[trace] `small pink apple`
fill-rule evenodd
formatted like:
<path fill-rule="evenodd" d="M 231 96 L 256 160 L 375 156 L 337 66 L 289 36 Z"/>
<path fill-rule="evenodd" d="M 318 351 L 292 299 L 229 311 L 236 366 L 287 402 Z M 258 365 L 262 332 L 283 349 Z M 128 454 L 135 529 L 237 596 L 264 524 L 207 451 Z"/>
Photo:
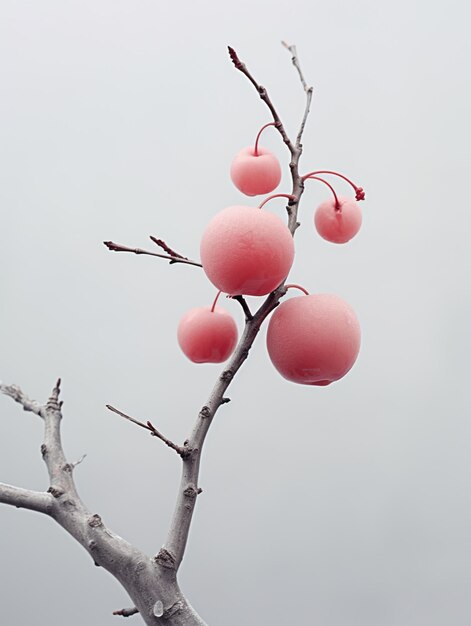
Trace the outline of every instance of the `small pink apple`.
<path fill-rule="evenodd" d="M 218 213 L 209 223 L 202 237 L 200 251 L 203 268 L 210 281 L 221 291 L 230 295 L 264 295 L 270 293 L 285 279 L 289 272 L 294 259 L 294 245 L 292 236 L 288 228 L 279 217 L 264 210 L 245 206 L 231 206 Z"/>
<path fill-rule="evenodd" d="M 321 236 L 328 241 L 335 243 L 346 243 L 356 235 L 360 228 L 362 221 L 362 217 L 361 210 L 358 203 L 354 199 L 350 198 L 341 197 L 338 199 L 340 209 L 337 207 L 334 199 L 328 200 L 319 205 L 315 213 L 314 221 L 316 229 Z"/>
<path fill-rule="evenodd" d="M 257 154 L 253 145 L 240 151 L 234 159 L 231 165 L 230 175 L 235 186 L 243 193 L 249 196 L 259 195 L 269 193 L 277 187 L 281 179 L 281 170 L 279 162 L 275 155 L 265 148 L 257 146 Z"/>
<path fill-rule="evenodd" d="M 237 342 L 238 333 L 236 324 L 232 316 L 222 308 L 216 306 L 212 312 L 210 307 L 200 307 L 189 310 L 181 319 L 178 326 L 177 336 L 180 347 L 186 356 L 195 363 L 220 363 L 226 360 L 232 353 Z"/>
<path fill-rule="evenodd" d="M 290 298 L 281 304 L 272 315 L 267 332 L 267 349 L 272 362 L 281 375 L 290 381 L 302 384 L 325 386 L 343 377 L 351 369 L 359 353 L 361 332 L 355 313 L 348 303 L 338 296 L 330 294 L 315 294 Z"/>

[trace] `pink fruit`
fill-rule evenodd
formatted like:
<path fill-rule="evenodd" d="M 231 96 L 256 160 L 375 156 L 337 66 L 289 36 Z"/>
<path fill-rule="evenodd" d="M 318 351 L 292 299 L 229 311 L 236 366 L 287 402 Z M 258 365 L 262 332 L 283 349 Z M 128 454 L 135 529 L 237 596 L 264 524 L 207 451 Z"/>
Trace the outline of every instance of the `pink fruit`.
<path fill-rule="evenodd" d="M 294 244 L 290 231 L 280 218 L 264 210 L 243 206 L 230 206 L 217 214 L 209 223 L 202 237 L 200 251 L 203 268 L 210 281 L 221 291 L 230 295 L 265 295 L 275 289 L 287 276 L 294 260 Z"/>
<path fill-rule="evenodd" d="M 225 361 L 233 351 L 237 342 L 238 333 L 236 324 L 231 315 L 223 309 L 216 306 L 213 312 L 210 307 L 200 307 L 189 310 L 181 319 L 178 326 L 177 334 L 179 345 L 186 356 L 195 363 L 203 363 L 207 362 L 218 363 Z"/>
<path fill-rule="evenodd" d="M 361 330 L 356 316 L 350 305 L 338 296 L 329 294 L 317 294 L 290 298 L 281 304 L 272 315 L 267 332 L 267 348 L 271 361 L 282 376 L 293 382 L 303 384 L 324 386 L 343 377 L 352 367 L 359 353 Z"/>
<path fill-rule="evenodd" d="M 253 145 L 242 150 L 237 154 L 232 163 L 230 172 L 233 183 L 241 192 L 249 196 L 259 195 L 269 193 L 277 187 L 281 179 L 281 169 L 278 160 L 272 152 L 258 145 L 256 153 Z"/>
<path fill-rule="evenodd" d="M 335 243 L 345 243 L 354 237 L 359 230 L 362 222 L 362 217 L 360 208 L 357 202 L 351 198 L 341 197 L 338 199 L 340 210 L 336 209 L 336 203 L 334 199 L 328 200 L 319 205 L 315 213 L 314 221 L 316 229 L 321 236 L 328 241 Z"/>

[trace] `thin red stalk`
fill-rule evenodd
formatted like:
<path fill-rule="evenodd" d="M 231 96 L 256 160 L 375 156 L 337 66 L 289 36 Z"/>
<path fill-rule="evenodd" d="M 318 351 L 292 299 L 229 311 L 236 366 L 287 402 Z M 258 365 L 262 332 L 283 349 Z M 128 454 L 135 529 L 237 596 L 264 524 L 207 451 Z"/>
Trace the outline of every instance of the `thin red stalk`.
<path fill-rule="evenodd" d="M 341 210 L 341 206 L 336 193 L 333 187 L 330 183 L 323 179 L 319 177 L 315 176 L 308 176 L 303 178 L 308 179 L 313 179 L 322 182 L 329 187 L 333 194 L 335 199 L 335 210 L 340 212 Z"/>
<path fill-rule="evenodd" d="M 259 206 L 258 208 L 260 209 L 270 200 L 279 197 L 284 197 L 294 201 L 296 198 L 294 195 L 290 194 L 274 194 L 265 199 Z"/>
<path fill-rule="evenodd" d="M 341 178 L 351 185 L 354 190 L 356 194 L 356 200 L 364 200 L 365 195 L 363 188 L 356 185 L 348 178 L 346 176 L 335 171 L 325 170 L 317 170 L 319 171 L 314 171 L 307 174 L 302 177 L 303 182 L 307 178 L 320 174 L 327 174 L 334 175 Z"/>
<path fill-rule="evenodd" d="M 295 284 L 288 284 L 284 286 L 287 290 L 291 288 L 295 288 L 301 290 L 305 295 L 309 295 L 309 293 L 306 289 L 299 285 Z"/>
<path fill-rule="evenodd" d="M 218 299 L 221 293 L 222 293 L 221 290 L 219 290 L 214 300 L 211 308 L 211 312 L 214 312 L 215 307 Z"/>
<path fill-rule="evenodd" d="M 259 139 L 263 130 L 270 126 L 276 126 L 275 122 L 265 124 L 258 132 L 255 142 L 254 151 L 254 156 L 259 156 L 258 153 L 258 145 Z"/>

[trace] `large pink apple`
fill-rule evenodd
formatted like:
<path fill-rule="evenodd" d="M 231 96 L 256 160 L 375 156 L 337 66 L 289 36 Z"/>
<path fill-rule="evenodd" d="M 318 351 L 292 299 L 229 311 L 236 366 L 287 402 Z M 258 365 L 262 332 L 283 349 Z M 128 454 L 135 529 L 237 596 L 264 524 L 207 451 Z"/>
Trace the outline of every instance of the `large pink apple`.
<path fill-rule="evenodd" d="M 238 333 L 236 324 L 231 315 L 223 309 L 216 306 L 213 312 L 210 307 L 198 307 L 190 310 L 182 317 L 178 325 L 177 336 L 180 347 L 186 356 L 192 361 L 198 363 L 220 363 L 226 360 L 232 353 L 237 342 Z"/>
<path fill-rule="evenodd" d="M 316 294 L 290 298 L 281 304 L 272 315 L 267 332 L 267 349 L 272 362 L 281 375 L 290 381 L 302 384 L 325 386 L 341 378 L 351 369 L 358 355 L 361 335 L 359 323 L 353 310 L 348 303 L 338 296 L 330 294 Z"/>
<path fill-rule="evenodd" d="M 358 203 L 351 198 L 339 197 L 340 210 L 336 209 L 335 203 L 334 199 L 328 200 L 320 204 L 315 213 L 314 221 L 316 229 L 321 236 L 328 241 L 335 243 L 346 243 L 356 235 L 360 228 L 362 221 L 362 217 L 361 210 Z"/>
<path fill-rule="evenodd" d="M 202 237 L 200 251 L 203 268 L 210 281 L 221 291 L 230 295 L 265 295 L 275 289 L 287 276 L 294 260 L 294 245 L 292 236 L 288 228 L 279 217 L 264 210 L 245 206 L 231 206 L 218 213 L 209 223 Z"/>
<path fill-rule="evenodd" d="M 250 146 L 240 151 L 234 159 L 231 165 L 230 175 L 235 186 L 243 193 L 249 196 L 259 195 L 269 193 L 277 187 L 281 179 L 281 169 L 278 160 L 273 153 L 262 147 L 258 146 L 256 156 L 254 146 Z"/>

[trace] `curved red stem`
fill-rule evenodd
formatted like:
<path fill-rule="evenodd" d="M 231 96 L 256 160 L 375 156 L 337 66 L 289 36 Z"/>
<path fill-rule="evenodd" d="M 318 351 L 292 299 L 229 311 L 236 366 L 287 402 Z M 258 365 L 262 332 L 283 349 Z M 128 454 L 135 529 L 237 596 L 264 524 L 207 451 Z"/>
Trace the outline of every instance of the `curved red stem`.
<path fill-rule="evenodd" d="M 212 312 L 214 312 L 215 307 L 218 299 L 221 293 L 222 293 L 221 290 L 219 290 L 214 300 L 210 310 Z"/>
<path fill-rule="evenodd" d="M 305 295 L 309 295 L 309 293 L 306 289 L 299 285 L 295 284 L 289 284 L 285 285 L 286 290 L 287 289 L 294 288 L 301 290 Z"/>
<path fill-rule="evenodd" d="M 362 187 L 356 185 L 348 178 L 344 175 L 334 171 L 326 170 L 319 170 L 317 171 L 313 171 L 301 177 L 303 181 L 308 178 L 312 177 L 319 174 L 328 174 L 337 176 L 341 178 L 351 185 L 355 192 L 356 196 L 356 200 L 365 200 L 365 193 Z"/>
<path fill-rule="evenodd" d="M 329 187 L 333 194 L 335 199 L 335 210 L 339 212 L 341 211 L 341 205 L 338 199 L 338 197 L 332 185 L 327 181 L 322 178 L 315 176 L 310 175 L 306 177 L 303 177 L 303 181 L 305 179 L 312 179 L 317 180 L 322 182 Z"/>
<path fill-rule="evenodd" d="M 259 131 L 255 141 L 254 152 L 254 156 L 259 156 L 258 153 L 258 144 L 260 136 L 264 129 L 270 126 L 273 126 L 277 125 L 273 122 L 272 122 L 265 124 Z"/>
<path fill-rule="evenodd" d="M 296 200 L 296 196 L 295 196 L 291 194 L 275 194 L 266 198 L 258 207 L 260 209 L 270 200 L 274 198 L 280 197 L 284 197 L 289 199 L 290 200 Z"/>

